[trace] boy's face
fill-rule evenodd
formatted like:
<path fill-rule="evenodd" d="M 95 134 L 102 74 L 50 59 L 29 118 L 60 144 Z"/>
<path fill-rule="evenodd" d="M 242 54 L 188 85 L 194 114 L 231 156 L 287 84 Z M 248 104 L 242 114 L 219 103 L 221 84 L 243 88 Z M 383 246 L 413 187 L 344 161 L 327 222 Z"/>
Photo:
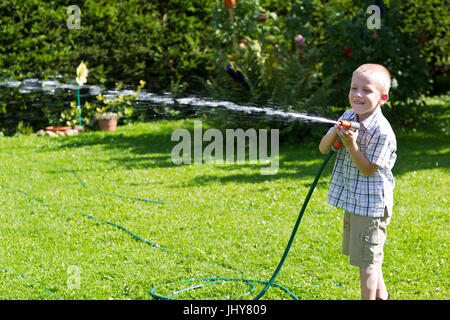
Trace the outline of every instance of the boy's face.
<path fill-rule="evenodd" d="M 382 94 L 381 89 L 381 83 L 376 74 L 367 74 L 357 72 L 353 74 L 349 95 L 349 101 L 352 108 L 358 116 L 360 121 L 361 121 L 369 117 L 377 108 L 379 106 L 383 104 L 387 101 L 387 94 Z"/>

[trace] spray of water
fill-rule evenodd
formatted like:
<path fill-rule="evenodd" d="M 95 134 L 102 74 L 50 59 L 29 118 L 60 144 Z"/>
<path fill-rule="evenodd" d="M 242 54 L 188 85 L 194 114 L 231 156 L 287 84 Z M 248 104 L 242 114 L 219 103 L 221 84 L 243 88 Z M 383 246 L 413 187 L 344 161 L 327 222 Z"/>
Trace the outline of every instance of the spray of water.
<path fill-rule="evenodd" d="M 184 98 L 180 99 L 177 99 L 175 103 L 182 104 L 198 106 L 219 107 L 225 108 L 229 110 L 251 113 L 255 112 L 264 114 L 270 116 L 277 116 L 287 118 L 292 118 L 299 119 L 305 121 L 323 123 L 331 124 L 335 124 L 336 121 L 331 120 L 321 117 L 315 116 L 311 116 L 303 113 L 291 112 L 286 112 L 281 110 L 275 109 L 269 107 L 265 107 L 245 106 L 236 104 L 232 102 L 224 101 L 210 101 L 205 99 L 199 98 Z"/>
<path fill-rule="evenodd" d="M 139 99 L 137 108 L 143 108 L 143 105 L 147 104 L 171 106 L 187 105 L 188 106 L 203 108 L 224 108 L 228 110 L 250 114 L 257 113 L 263 115 L 274 117 L 280 117 L 288 119 L 299 119 L 306 122 L 311 122 L 331 124 L 335 124 L 336 121 L 317 116 L 313 116 L 303 113 L 291 112 L 287 112 L 269 107 L 241 105 L 227 101 L 217 101 L 201 97 L 194 97 L 176 98 L 172 97 L 170 93 L 166 93 L 161 95 L 148 92 L 142 90 L 138 96 Z M 20 94 L 27 94 L 36 91 L 42 91 L 44 94 L 53 95 L 57 89 L 71 90 L 75 90 L 79 87 L 74 84 L 68 84 L 62 83 L 57 80 L 51 80 L 28 79 L 21 81 L 0 81 L 0 87 L 13 88 L 19 88 Z M 107 99 L 113 99 L 120 95 L 126 96 L 135 93 L 131 90 L 103 90 L 99 87 L 94 85 L 85 85 L 80 88 L 88 89 L 88 95 L 95 96 L 101 93 Z"/>

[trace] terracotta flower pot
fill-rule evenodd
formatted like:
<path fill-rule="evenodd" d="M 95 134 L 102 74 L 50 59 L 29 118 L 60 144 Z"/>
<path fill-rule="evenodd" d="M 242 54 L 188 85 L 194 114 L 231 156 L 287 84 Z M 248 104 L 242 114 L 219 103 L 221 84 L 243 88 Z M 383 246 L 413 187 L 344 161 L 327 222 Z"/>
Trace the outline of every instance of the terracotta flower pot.
<path fill-rule="evenodd" d="M 115 131 L 117 127 L 117 118 L 112 118 L 114 119 L 98 119 L 99 126 L 102 131 Z"/>
<path fill-rule="evenodd" d="M 225 8 L 229 8 L 228 9 L 232 8 L 236 5 L 235 0 L 224 0 Z"/>

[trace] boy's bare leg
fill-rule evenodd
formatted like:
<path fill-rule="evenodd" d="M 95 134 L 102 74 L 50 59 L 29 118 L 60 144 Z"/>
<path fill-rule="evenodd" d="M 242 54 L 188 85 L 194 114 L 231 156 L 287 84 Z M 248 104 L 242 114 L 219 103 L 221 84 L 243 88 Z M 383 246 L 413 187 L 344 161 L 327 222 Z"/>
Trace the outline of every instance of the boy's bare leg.
<path fill-rule="evenodd" d="M 388 295 L 384 281 L 381 268 L 376 269 L 372 268 L 360 268 L 361 295 L 362 300 L 375 300 L 376 298 L 387 299 Z"/>
<path fill-rule="evenodd" d="M 377 289 L 378 283 L 378 272 L 376 269 L 370 268 L 360 268 L 360 273 L 361 295 L 361 299 L 364 300 L 375 300 L 376 298 Z"/>
<path fill-rule="evenodd" d="M 380 298 L 384 300 L 385 300 L 388 298 L 388 294 L 383 277 L 381 266 L 378 270 L 378 284 L 376 294 L 376 298 Z"/>

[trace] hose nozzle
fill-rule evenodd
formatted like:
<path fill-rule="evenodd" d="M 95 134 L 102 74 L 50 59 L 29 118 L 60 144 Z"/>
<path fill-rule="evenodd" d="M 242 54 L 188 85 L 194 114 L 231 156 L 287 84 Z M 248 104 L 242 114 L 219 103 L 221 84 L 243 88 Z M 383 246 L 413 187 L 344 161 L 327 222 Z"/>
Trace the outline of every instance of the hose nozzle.
<path fill-rule="evenodd" d="M 354 122 L 343 120 L 335 123 L 341 126 L 358 130 L 360 129 L 360 125 L 358 122 Z M 336 151 L 341 148 L 343 144 L 342 143 L 341 139 L 338 136 L 334 143 L 332 147 L 334 151 Z"/>
<path fill-rule="evenodd" d="M 339 121 L 336 123 L 341 126 L 358 130 L 360 129 L 360 124 L 358 122 L 354 122 L 343 120 Z"/>

